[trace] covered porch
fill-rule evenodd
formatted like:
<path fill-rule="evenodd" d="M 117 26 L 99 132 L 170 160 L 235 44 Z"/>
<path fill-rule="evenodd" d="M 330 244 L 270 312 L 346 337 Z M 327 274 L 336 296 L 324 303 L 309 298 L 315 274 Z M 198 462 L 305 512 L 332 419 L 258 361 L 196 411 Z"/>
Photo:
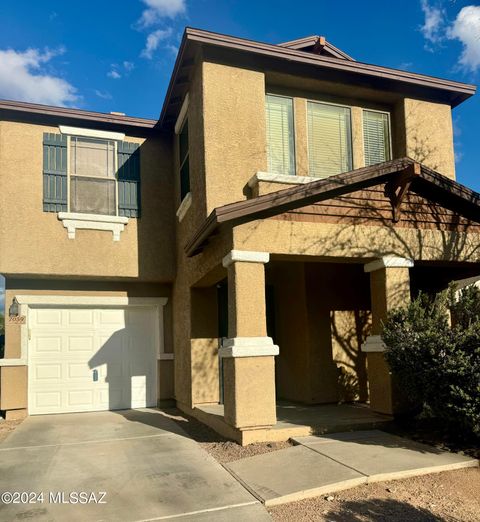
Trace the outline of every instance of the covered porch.
<path fill-rule="evenodd" d="M 194 408 L 182 408 L 223 435 L 244 445 L 257 442 L 280 441 L 295 437 L 364 429 L 377 429 L 393 420 L 395 415 L 405 413 L 411 407 L 392 377 L 384 357 L 384 348 L 379 337 L 382 322 L 392 308 L 403 305 L 420 292 L 435 292 L 445 289 L 450 281 L 471 276 L 478 267 L 460 263 L 415 262 L 406 258 L 387 256 L 368 262 L 354 258 L 346 258 L 336 261 L 298 256 L 269 255 L 265 253 L 235 251 L 224 259 L 227 276 L 213 285 L 192 289 L 192 312 L 195 318 L 191 341 L 195 373 L 192 377 Z"/>
<path fill-rule="evenodd" d="M 309 186 L 282 190 L 216 209 L 184 249 L 190 262 L 190 281 L 182 290 L 188 306 L 178 310 L 189 326 L 183 352 L 176 350 L 177 405 L 224 435 L 241 443 L 287 439 L 295 435 L 353 429 L 359 424 L 365 428 L 411 410 L 385 359 L 380 333 L 390 310 L 406 304 L 421 291 L 434 292 L 445 289 L 450 281 L 475 276 L 480 272 L 478 211 L 480 200 L 476 194 L 406 158 L 313 182 Z M 185 368 L 190 370 L 191 381 L 185 384 Z"/>

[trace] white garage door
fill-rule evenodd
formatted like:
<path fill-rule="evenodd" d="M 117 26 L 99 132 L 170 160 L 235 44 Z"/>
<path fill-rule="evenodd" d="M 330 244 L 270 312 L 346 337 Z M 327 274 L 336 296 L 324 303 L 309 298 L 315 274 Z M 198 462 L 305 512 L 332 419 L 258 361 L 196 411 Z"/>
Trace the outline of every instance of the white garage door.
<path fill-rule="evenodd" d="M 29 315 L 30 340 L 29 347 L 29 414 L 39 414 L 92 411 L 148 407 L 156 405 L 157 395 L 156 319 L 154 308 L 125 307 L 116 308 L 31 308 Z"/>

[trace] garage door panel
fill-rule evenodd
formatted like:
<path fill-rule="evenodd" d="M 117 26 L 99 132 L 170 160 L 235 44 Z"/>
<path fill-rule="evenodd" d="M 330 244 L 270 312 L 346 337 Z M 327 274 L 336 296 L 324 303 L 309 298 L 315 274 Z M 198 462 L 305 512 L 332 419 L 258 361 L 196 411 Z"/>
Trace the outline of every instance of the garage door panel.
<path fill-rule="evenodd" d="M 67 352 L 73 352 L 72 355 L 76 356 L 78 352 L 85 352 L 89 354 L 95 353 L 94 339 L 93 336 L 85 336 L 69 335 L 67 345 Z"/>
<path fill-rule="evenodd" d="M 87 409 L 91 408 L 94 403 L 94 390 L 86 388 L 88 389 L 79 389 L 71 390 L 66 393 L 67 397 L 67 408 L 75 408 L 79 407 L 83 409 Z"/>
<path fill-rule="evenodd" d="M 33 369 L 34 373 L 34 377 L 36 381 L 41 382 L 47 382 L 52 383 L 52 381 L 57 382 L 61 380 L 62 376 L 62 363 L 40 363 L 35 365 Z"/>
<path fill-rule="evenodd" d="M 62 406 L 62 393 L 59 391 L 44 391 L 42 392 L 37 392 L 34 397 L 34 405 L 39 413 L 47 412 L 51 410 L 56 410 Z"/>
<path fill-rule="evenodd" d="M 125 321 L 126 311 L 123 309 L 111 309 L 109 310 L 99 310 L 99 326 L 108 325 L 106 326 L 114 325 L 122 329 L 125 325 Z"/>
<path fill-rule="evenodd" d="M 30 413 L 53 413 L 102 410 L 152 406 L 156 405 L 156 349 L 154 345 L 155 333 L 155 315 L 152 309 L 142 309 L 130 316 L 130 310 L 120 309 L 65 309 L 59 310 L 33 310 L 29 320 L 31 327 L 31 340 L 29 344 L 29 403 Z M 97 370 L 98 378 L 94 380 L 94 370 Z"/>
<path fill-rule="evenodd" d="M 90 309 L 72 309 L 67 311 L 67 325 L 89 325 L 93 326 L 94 322 L 94 311 Z"/>
<path fill-rule="evenodd" d="M 47 336 L 41 336 L 35 337 L 30 345 L 32 350 L 32 356 L 43 355 L 52 353 L 57 354 L 61 353 L 62 349 L 62 336 Z"/>
<path fill-rule="evenodd" d="M 51 309 L 39 309 L 35 310 L 35 318 L 34 325 L 45 326 L 45 325 L 52 326 L 60 326 L 63 322 L 63 315 L 61 310 Z"/>
<path fill-rule="evenodd" d="M 93 370 L 88 367 L 85 363 L 74 363 L 70 362 L 65 364 L 66 369 L 65 376 L 67 379 L 76 381 L 77 382 L 81 382 L 90 383 L 93 379 Z"/>

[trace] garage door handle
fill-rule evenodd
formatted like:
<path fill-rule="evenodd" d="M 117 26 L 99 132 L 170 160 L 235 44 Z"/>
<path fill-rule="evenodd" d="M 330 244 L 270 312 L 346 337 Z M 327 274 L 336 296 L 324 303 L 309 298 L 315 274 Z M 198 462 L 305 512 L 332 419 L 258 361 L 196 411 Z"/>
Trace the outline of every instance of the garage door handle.
<path fill-rule="evenodd" d="M 93 381 L 96 382 L 98 381 L 98 371 L 99 370 L 95 369 L 93 371 Z"/>

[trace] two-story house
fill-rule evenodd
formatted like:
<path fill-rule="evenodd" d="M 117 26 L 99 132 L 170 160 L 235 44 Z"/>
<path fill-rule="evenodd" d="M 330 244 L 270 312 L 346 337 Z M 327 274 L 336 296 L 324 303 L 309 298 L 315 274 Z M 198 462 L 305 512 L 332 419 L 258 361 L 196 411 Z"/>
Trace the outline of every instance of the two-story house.
<path fill-rule="evenodd" d="M 474 94 L 475 86 L 356 61 L 321 37 L 312 36 L 276 46 L 189 28 L 184 34 L 159 121 L 9 101 L 0 101 L 0 273 L 6 277 L 6 357 L 0 360 L 0 407 L 8 416 L 146 407 L 174 399 L 178 407 L 242 443 L 269 439 L 276 417 L 277 398 L 310 405 L 355 401 L 366 402 L 373 411 L 391 415 L 402 409 L 401 391 L 388 371 L 379 334 L 387 312 L 420 292 L 444 289 L 449 281 L 477 275 L 480 269 L 480 195 L 456 182 L 451 110 Z"/>

